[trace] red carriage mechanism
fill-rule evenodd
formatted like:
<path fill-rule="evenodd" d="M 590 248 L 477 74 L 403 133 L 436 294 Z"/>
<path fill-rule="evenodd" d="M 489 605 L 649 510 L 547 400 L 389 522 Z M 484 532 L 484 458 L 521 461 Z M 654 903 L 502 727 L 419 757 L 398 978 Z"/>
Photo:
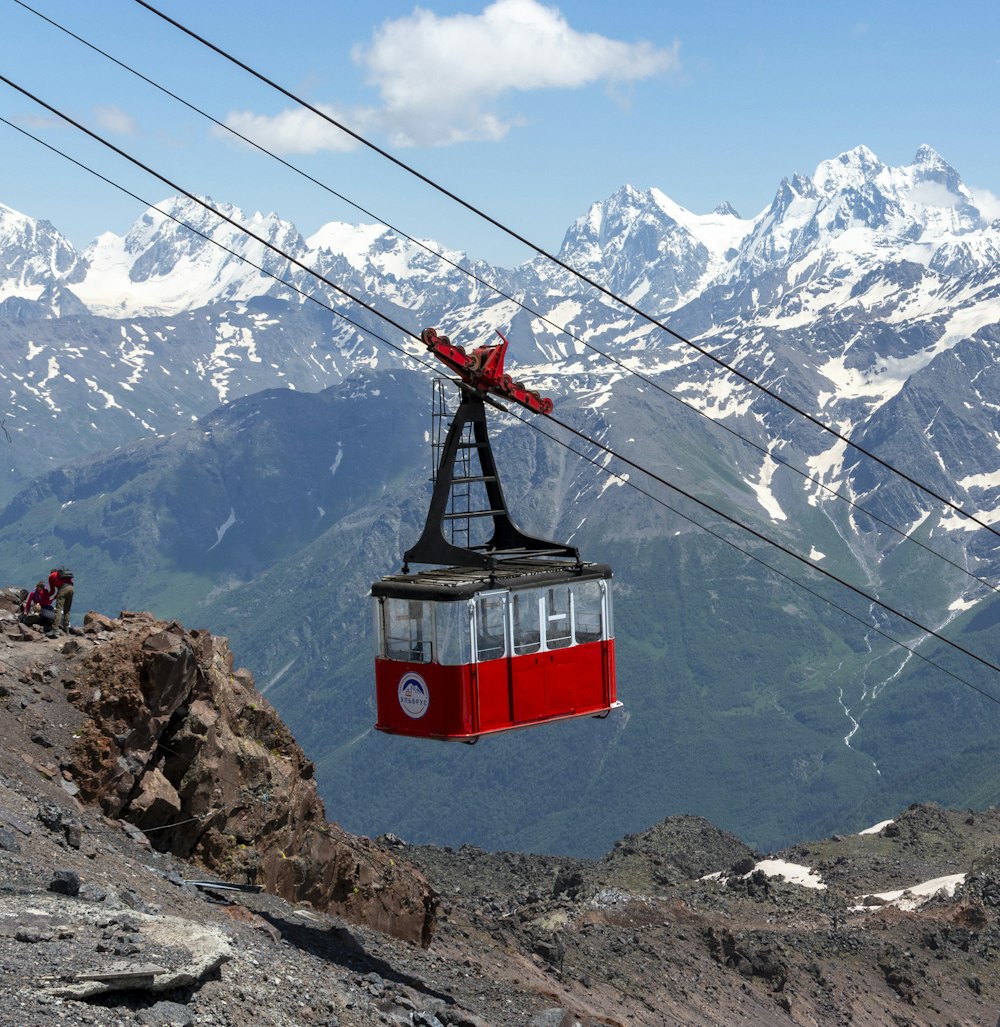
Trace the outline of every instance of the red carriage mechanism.
<path fill-rule="evenodd" d="M 480 346 L 467 353 L 464 347 L 452 344 L 447 336 L 439 336 L 434 328 L 426 328 L 421 334 L 422 341 L 439 359 L 455 371 L 466 385 L 484 394 L 488 393 L 517 402 L 536 412 L 549 415 L 553 408 L 553 400 L 527 388 L 522 382 L 515 381 L 504 370 L 504 362 L 508 345 L 508 339 L 497 330 L 501 343 Z"/>

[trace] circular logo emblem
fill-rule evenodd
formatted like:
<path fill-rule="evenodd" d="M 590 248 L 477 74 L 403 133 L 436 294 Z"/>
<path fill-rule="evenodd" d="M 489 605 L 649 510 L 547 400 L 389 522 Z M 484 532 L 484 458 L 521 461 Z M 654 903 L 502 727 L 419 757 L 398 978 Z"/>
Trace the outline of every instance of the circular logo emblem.
<path fill-rule="evenodd" d="M 424 680 L 419 674 L 412 672 L 407 672 L 400 680 L 398 687 L 398 700 L 401 708 L 406 715 L 413 719 L 419 719 L 426 713 L 429 705 L 429 690 Z"/>

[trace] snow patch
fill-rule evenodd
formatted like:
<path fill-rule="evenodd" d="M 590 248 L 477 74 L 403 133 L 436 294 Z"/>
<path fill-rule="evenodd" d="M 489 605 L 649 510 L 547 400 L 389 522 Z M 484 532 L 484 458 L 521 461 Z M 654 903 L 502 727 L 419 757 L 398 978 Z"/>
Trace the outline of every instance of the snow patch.
<path fill-rule="evenodd" d="M 966 877 L 965 872 L 936 878 L 907 888 L 878 893 L 872 893 L 860 897 L 859 903 L 849 908 L 852 912 L 869 911 L 874 907 L 865 904 L 865 899 L 870 898 L 881 900 L 882 904 L 891 905 L 906 911 L 914 911 L 937 895 L 952 897 L 958 885 L 963 884 Z"/>
<path fill-rule="evenodd" d="M 772 520 L 781 521 L 787 520 L 787 516 L 781 507 L 770 488 L 771 481 L 775 471 L 779 465 L 769 455 L 765 460 L 761 468 L 759 480 L 755 482 L 744 479 L 754 492 L 758 501 Z"/>
<path fill-rule="evenodd" d="M 991 489 L 1000 486 L 1000 471 L 989 473 L 983 473 L 971 475 L 965 477 L 957 480 L 957 484 L 964 489 L 976 488 L 977 489 Z"/>
<path fill-rule="evenodd" d="M 338 468 L 342 460 L 343 454 L 342 445 L 339 441 L 337 444 L 337 452 L 334 460 L 330 467 L 331 475 L 335 475 Z"/>
<path fill-rule="evenodd" d="M 944 531 L 958 531 L 973 532 L 981 529 L 980 521 L 990 526 L 1000 519 L 1000 507 L 996 507 L 991 510 L 985 511 L 977 511 L 975 520 L 962 515 L 956 511 L 952 510 L 940 519 L 939 524 Z"/>
<path fill-rule="evenodd" d="M 818 890 L 824 890 L 828 887 L 822 880 L 821 876 L 809 867 L 778 859 L 771 858 L 759 861 L 752 870 L 745 874 L 739 875 L 739 879 L 747 879 L 755 872 L 759 870 L 769 878 L 778 877 L 789 883 Z M 730 878 L 720 871 L 702 876 L 701 880 L 709 881 L 713 880 L 726 884 Z"/>
<path fill-rule="evenodd" d="M 754 870 L 761 870 L 767 877 L 780 877 L 788 883 L 818 890 L 825 890 L 827 886 L 822 879 L 812 868 L 778 859 L 766 859 L 757 863 Z"/>
<path fill-rule="evenodd" d="M 606 490 L 612 486 L 621 486 L 627 483 L 630 475 L 626 472 L 619 476 L 614 474 L 609 474 L 605 479 L 601 487 L 599 495 L 603 495 Z"/>
<path fill-rule="evenodd" d="M 895 821 L 891 818 L 875 824 L 857 833 L 860 835 L 873 835 L 878 834 L 886 827 Z"/>
<path fill-rule="evenodd" d="M 207 550 L 210 551 L 220 544 L 223 538 L 228 531 L 236 522 L 235 509 L 231 508 L 230 514 L 226 521 L 217 529 L 217 541 Z"/>

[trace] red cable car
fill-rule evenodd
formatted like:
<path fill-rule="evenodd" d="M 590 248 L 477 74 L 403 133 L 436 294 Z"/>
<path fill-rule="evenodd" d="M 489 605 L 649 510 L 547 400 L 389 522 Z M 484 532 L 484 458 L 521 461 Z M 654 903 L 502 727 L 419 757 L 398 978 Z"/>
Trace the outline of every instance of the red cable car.
<path fill-rule="evenodd" d="M 422 335 L 425 345 L 458 373 L 462 399 L 442 445 L 428 517 L 419 542 L 405 554 L 403 572 L 373 583 L 377 730 L 416 737 L 474 742 L 482 735 L 579 716 L 605 716 L 616 706 L 611 570 L 607 565 L 582 562 L 577 548 L 525 535 L 513 522 L 506 507 L 487 431 L 484 404 L 500 406 L 489 394 L 512 400 L 540 413 L 549 414 L 553 404 L 502 372 L 507 340 L 469 354 L 429 328 Z M 473 545 L 469 525 L 478 519 L 493 520 L 491 537 Z M 466 546 L 455 543 L 457 525 L 464 525 Z M 410 562 L 435 566 L 412 574 Z M 456 510 L 456 493 L 463 501 Z"/>

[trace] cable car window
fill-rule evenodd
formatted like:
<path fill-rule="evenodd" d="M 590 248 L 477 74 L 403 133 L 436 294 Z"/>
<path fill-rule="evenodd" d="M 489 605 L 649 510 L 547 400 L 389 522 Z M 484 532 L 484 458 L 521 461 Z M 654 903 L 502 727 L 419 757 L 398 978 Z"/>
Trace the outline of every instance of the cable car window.
<path fill-rule="evenodd" d="M 385 653 L 387 659 L 426 663 L 432 661 L 433 615 L 433 603 L 395 598 L 385 598 L 383 605 Z"/>
<path fill-rule="evenodd" d="M 556 649 L 569 646 L 573 643 L 571 616 L 571 606 L 570 589 L 568 585 L 546 589 L 545 642 L 547 649 Z"/>
<path fill-rule="evenodd" d="M 601 582 L 597 581 L 576 582 L 571 586 L 574 600 L 575 639 L 579 643 L 597 641 L 602 638 L 601 628 L 602 612 L 602 595 Z"/>
<path fill-rule="evenodd" d="M 465 602 L 435 603 L 436 651 L 436 662 L 446 665 L 461 665 L 471 661 L 471 635 L 469 605 Z"/>
<path fill-rule="evenodd" d="M 482 662 L 502 658 L 507 655 L 505 632 L 506 606 L 506 596 L 502 594 L 480 595 L 476 601 L 476 637 L 477 659 Z"/>
<path fill-rule="evenodd" d="M 541 647 L 540 604 L 541 596 L 537 590 L 512 593 L 512 623 L 513 653 L 517 655 L 537 652 Z"/>

